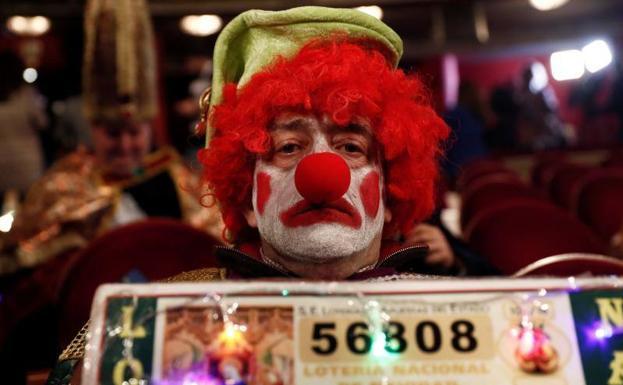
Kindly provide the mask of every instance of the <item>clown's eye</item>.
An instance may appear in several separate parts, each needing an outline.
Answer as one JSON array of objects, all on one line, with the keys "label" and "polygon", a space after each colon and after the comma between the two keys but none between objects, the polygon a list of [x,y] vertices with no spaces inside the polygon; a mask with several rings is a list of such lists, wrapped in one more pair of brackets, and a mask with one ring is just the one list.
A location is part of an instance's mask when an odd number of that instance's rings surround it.
[{"label": "clown's eye", "polygon": [[302,148],[297,144],[295,143],[288,143],[278,147],[277,152],[285,154],[291,154],[296,152]]},{"label": "clown's eye", "polygon": [[364,150],[358,145],[354,143],[346,143],[340,146],[343,151],[347,153],[364,153]]}]

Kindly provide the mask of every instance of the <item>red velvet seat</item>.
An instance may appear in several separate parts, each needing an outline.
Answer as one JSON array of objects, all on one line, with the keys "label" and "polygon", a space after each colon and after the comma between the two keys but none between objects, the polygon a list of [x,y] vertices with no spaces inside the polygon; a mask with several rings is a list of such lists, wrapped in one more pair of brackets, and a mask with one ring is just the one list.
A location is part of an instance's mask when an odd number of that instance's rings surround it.
[{"label": "red velvet seat", "polygon": [[477,182],[472,183],[468,189],[463,192],[462,197],[460,222],[462,228],[465,228],[476,214],[494,204],[500,203],[518,197],[537,200],[543,199],[538,192],[525,184],[516,177],[512,177],[496,175],[479,178]]},{"label": "red velvet seat", "polygon": [[602,166],[610,168],[618,168],[623,169],[623,150],[614,150],[616,151],[612,151],[602,163]]},{"label": "red velvet seat", "polygon": [[565,210],[550,203],[537,201],[533,199],[516,198],[512,200],[494,205],[479,213],[471,220],[464,233],[467,241],[472,248],[486,257],[505,274],[511,274],[535,261],[548,256],[573,252],[603,254],[606,247],[592,232],[589,228]]},{"label": "red velvet seat", "polygon": [[463,167],[457,181],[456,185],[458,190],[461,191],[465,190],[474,180],[487,175],[501,175],[499,174],[508,175],[516,175],[516,173],[505,166],[501,161],[491,160],[478,160],[470,163]]},{"label": "red velvet seat", "polygon": [[182,272],[209,266],[215,266],[216,262],[213,252],[214,246],[220,243],[206,233],[181,222],[168,219],[150,219],[146,221],[131,224],[109,231],[93,241],[85,248],[80,251],[73,266],[69,270],[59,293],[61,342],[67,343],[83,325],[89,317],[92,298],[97,287],[104,283],[121,282],[130,275],[143,276],[149,281],[160,280]]},{"label": "red velvet seat", "polygon": [[623,276],[623,261],[612,257],[595,254],[572,253],[547,257],[534,262],[518,271],[513,275],[514,277],[537,276],[549,276],[562,277],[590,275],[593,276],[605,276],[612,275]]},{"label": "red velvet seat", "polygon": [[577,194],[574,198],[574,208],[579,218],[592,228],[596,233],[602,237],[604,241],[609,241],[614,234],[620,229],[623,223],[623,170],[610,169],[608,170],[599,170],[591,173],[582,179],[577,189]]},{"label": "red velvet seat", "polygon": [[551,179],[551,175],[555,168],[562,164],[566,164],[566,153],[557,151],[553,152],[547,152],[536,155],[536,159],[531,171],[531,178],[533,186],[537,188],[545,188],[547,182]]},{"label": "red velvet seat", "polygon": [[550,197],[554,202],[567,209],[571,209],[573,200],[579,186],[582,178],[590,172],[592,168],[582,165],[567,163],[569,164],[562,164],[553,169],[553,174],[548,183],[547,189]]}]

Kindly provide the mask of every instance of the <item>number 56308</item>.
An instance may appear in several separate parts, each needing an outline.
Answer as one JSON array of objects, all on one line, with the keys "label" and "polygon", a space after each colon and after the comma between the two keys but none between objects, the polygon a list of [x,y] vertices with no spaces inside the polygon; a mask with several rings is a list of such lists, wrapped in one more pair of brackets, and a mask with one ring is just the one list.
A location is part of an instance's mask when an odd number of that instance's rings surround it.
[{"label": "number 56308", "polygon": [[491,325],[488,316],[477,315],[473,317],[452,319],[443,316],[432,319],[417,319],[413,318],[395,319],[385,323],[380,332],[374,332],[369,324],[360,320],[349,319],[323,320],[303,319],[300,324],[299,335],[299,352],[303,361],[316,362],[330,360],[356,360],[371,353],[374,348],[374,353],[398,355],[406,359],[412,358],[425,359],[484,358],[489,357],[493,354]]}]

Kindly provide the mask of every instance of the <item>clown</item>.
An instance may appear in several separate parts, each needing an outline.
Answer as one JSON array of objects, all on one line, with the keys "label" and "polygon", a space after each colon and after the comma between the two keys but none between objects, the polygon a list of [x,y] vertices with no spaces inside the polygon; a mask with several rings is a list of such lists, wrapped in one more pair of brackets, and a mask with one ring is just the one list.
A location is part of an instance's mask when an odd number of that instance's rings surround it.
[{"label": "clown", "polygon": [[[425,244],[405,246],[394,241],[409,233],[432,212],[440,144],[448,134],[448,128],[432,109],[426,89],[418,78],[395,68],[402,52],[402,41],[391,29],[377,19],[355,10],[302,7],[280,12],[248,11],[235,18],[220,34],[214,52],[212,89],[200,99],[204,113],[199,127],[206,130],[207,146],[199,155],[208,192],[204,200],[218,204],[225,224],[224,238],[237,247],[220,247],[215,252],[219,265],[180,274],[168,281],[202,281],[233,278],[295,277],[326,280],[357,279],[403,273],[420,273],[427,251]],[[86,332],[80,334],[61,355],[52,378],[68,381],[75,365],[83,356]]]},{"label": "clown", "polygon": [[[204,167],[204,177],[221,209],[228,239],[235,243],[248,242],[255,230],[259,232],[259,243],[244,250],[281,274],[319,279],[345,279],[359,273],[383,267],[413,272],[416,266],[407,266],[422,249],[415,247],[387,258],[386,240],[408,232],[431,213],[439,145],[449,131],[429,103],[426,90],[419,79],[395,68],[402,51],[401,39],[380,21],[354,10],[337,10],[313,7],[303,7],[281,12],[250,11],[239,16],[224,29],[216,43],[214,59],[215,71],[209,111],[204,120],[208,126],[209,147],[199,154]],[[230,269],[238,270],[224,259]]]}]

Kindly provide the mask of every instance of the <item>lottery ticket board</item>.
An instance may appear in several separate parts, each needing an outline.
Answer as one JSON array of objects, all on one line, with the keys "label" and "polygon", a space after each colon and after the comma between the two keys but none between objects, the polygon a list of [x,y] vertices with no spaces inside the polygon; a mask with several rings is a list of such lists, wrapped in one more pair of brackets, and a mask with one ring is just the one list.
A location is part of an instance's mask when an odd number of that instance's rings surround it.
[{"label": "lottery ticket board", "polygon": [[619,334],[623,323],[623,280],[616,278],[587,279],[537,279],[437,280],[349,283],[275,282],[230,282],[186,284],[103,285],[95,296],[82,378],[83,384],[124,385],[144,384],[219,385],[317,384],[354,385],[478,385],[486,384],[539,385],[623,384],[623,336]]}]

